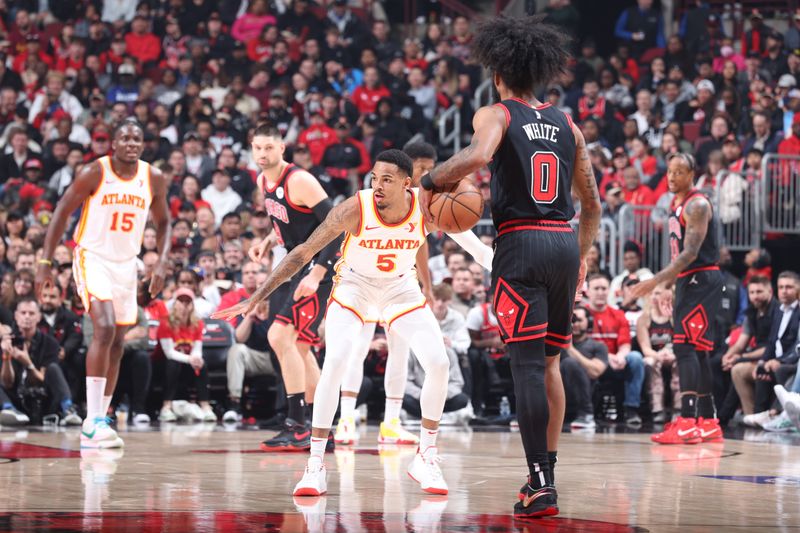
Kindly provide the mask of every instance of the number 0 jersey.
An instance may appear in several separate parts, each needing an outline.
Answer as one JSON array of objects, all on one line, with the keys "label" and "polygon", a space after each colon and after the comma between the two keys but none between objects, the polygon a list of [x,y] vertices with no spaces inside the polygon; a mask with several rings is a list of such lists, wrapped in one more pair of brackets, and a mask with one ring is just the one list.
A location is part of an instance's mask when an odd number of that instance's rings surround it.
[{"label": "number 0 jersey", "polygon": [[101,178],[97,190],[84,201],[79,222],[74,234],[74,241],[81,247],[104,259],[117,262],[130,260],[137,256],[140,251],[147,219],[152,199],[150,165],[143,160],[138,161],[136,175],[130,179],[123,178],[114,173],[109,155],[98,159],[101,169]]},{"label": "number 0 jersey", "polygon": [[572,219],[575,213],[571,197],[571,183],[576,154],[576,144],[571,121],[563,112],[548,104],[535,107],[521,100],[513,98],[495,104],[505,111],[507,123],[506,133],[489,166],[492,174],[491,183],[491,210],[495,227],[499,229],[503,223],[515,220],[550,220],[567,221]]},{"label": "number 0 jersey", "polygon": [[357,233],[347,233],[342,246],[342,256],[336,267],[337,274],[343,265],[364,276],[379,278],[395,278],[411,271],[415,268],[417,251],[426,241],[427,233],[418,200],[418,192],[416,188],[410,190],[412,197],[410,210],[403,220],[395,224],[388,224],[382,220],[375,203],[372,189],[358,191],[357,195],[360,211],[360,219]]}]

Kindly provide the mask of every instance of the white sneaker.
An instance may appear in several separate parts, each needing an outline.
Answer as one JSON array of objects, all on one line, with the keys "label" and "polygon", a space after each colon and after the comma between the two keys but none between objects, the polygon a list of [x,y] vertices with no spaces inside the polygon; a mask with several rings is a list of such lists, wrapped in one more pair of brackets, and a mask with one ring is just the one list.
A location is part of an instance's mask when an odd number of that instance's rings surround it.
[{"label": "white sneaker", "polygon": [[60,426],[76,426],[81,425],[83,421],[72,406],[64,415],[60,422]]},{"label": "white sneaker", "polygon": [[761,428],[773,418],[770,414],[769,410],[758,413],[744,416],[743,421],[744,424],[751,427]]},{"label": "white sneaker", "polygon": [[455,412],[451,411],[451,412],[443,412],[439,421],[440,426],[453,426],[458,425],[459,421],[458,416]]},{"label": "white sneaker", "polygon": [[800,431],[800,394],[794,393],[787,393],[790,395],[785,400],[783,405],[784,411],[794,426]]},{"label": "white sneaker", "polygon": [[202,416],[201,420],[204,422],[212,422],[217,423],[217,417],[213,410],[210,407],[206,409],[201,408]]},{"label": "white sneaker", "polygon": [[194,403],[189,403],[186,408],[185,417],[187,421],[193,422],[199,422],[203,421],[205,415],[202,409],[198,404]]},{"label": "white sneaker", "polygon": [[171,409],[177,419],[186,419],[191,417],[192,409],[190,403],[184,400],[173,400]]},{"label": "white sneaker", "polygon": [[162,407],[159,416],[159,421],[166,423],[171,423],[177,421],[177,417],[173,410],[168,407]]},{"label": "white sneaker", "polygon": [[242,416],[237,410],[230,409],[224,413],[222,419],[223,423],[236,423],[241,422]]},{"label": "white sneaker", "polygon": [[359,436],[358,432],[357,434],[355,417],[351,416],[349,417],[340,417],[334,436],[335,444],[350,445],[358,444]]},{"label": "white sneaker", "polygon": [[327,492],[326,469],[324,463],[315,460],[313,461],[309,460],[303,477],[296,485],[293,492],[293,496],[319,496]]},{"label": "white sneaker", "polygon": [[795,431],[795,428],[787,413],[785,411],[775,417],[763,426],[766,431],[775,432],[786,432]]},{"label": "white sneaker", "polygon": [[144,413],[138,413],[134,416],[133,421],[135,425],[149,425],[151,421],[151,419],[148,414]]},{"label": "white sneaker", "polygon": [[419,449],[408,468],[407,473],[411,478],[419,483],[423,491],[427,493],[444,495],[448,494],[448,488],[438,464],[442,460],[438,455],[436,447],[431,447],[426,450],[424,454]]},{"label": "white sneaker", "polygon": [[122,447],[124,444],[122,440],[112,428],[107,423],[105,417],[97,417],[92,420],[87,418],[82,424],[81,439],[81,448],[115,448]]},{"label": "white sneaker", "polygon": [[29,417],[23,413],[12,407],[13,408],[0,410],[0,425],[7,426],[17,426],[26,425],[30,423]]},{"label": "white sneaker", "polygon": [[796,392],[791,392],[786,390],[784,386],[780,385],[775,385],[774,390],[775,394],[781,405],[785,408],[786,402],[792,401],[796,403],[800,403],[800,395]]},{"label": "white sneaker", "polygon": [[577,416],[570,424],[570,427],[576,429],[592,429],[592,430],[596,428],[596,423],[593,415],[589,414]]}]

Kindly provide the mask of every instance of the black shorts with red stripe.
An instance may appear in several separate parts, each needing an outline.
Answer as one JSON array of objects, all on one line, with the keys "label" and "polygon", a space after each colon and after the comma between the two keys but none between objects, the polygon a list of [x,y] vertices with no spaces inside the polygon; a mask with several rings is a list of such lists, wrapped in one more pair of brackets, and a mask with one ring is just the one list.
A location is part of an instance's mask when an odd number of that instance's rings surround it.
[{"label": "black shorts with red stripe", "polygon": [[544,338],[547,355],[556,355],[571,342],[571,321],[579,267],[579,252],[576,234],[567,222],[543,220],[516,220],[503,223],[498,229],[493,266],[493,305],[502,337],[506,344]]},{"label": "black shorts with red stripe", "polygon": [[318,291],[295,302],[293,296],[300,282],[308,273],[310,269],[306,268],[295,274],[289,282],[282,284],[269,298],[271,318],[280,323],[294,326],[298,334],[298,341],[317,346],[321,342],[317,331],[325,315],[327,302],[332,288],[332,278],[329,274],[320,282]]},{"label": "black shorts with red stripe", "polygon": [[708,266],[689,270],[679,274],[676,284],[675,300],[673,312],[674,324],[673,344],[691,344],[699,351],[713,351],[716,332],[716,317],[720,309],[724,288],[723,277],[717,266]]}]

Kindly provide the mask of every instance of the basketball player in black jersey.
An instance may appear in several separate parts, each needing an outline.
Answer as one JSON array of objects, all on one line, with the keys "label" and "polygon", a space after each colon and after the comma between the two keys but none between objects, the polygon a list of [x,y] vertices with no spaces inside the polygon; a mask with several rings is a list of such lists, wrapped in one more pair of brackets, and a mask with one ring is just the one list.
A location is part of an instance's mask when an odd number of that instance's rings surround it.
[{"label": "basketball player in black jersey", "polygon": [[649,293],[660,283],[676,283],[675,301],[673,313],[674,328],[673,347],[678,367],[681,395],[681,414],[674,422],[666,426],[663,432],[652,436],[652,440],[660,444],[694,444],[706,441],[718,441],[724,438],[716,416],[712,393],[713,382],[709,357],[714,350],[715,324],[723,293],[723,277],[718,267],[719,253],[717,221],[710,201],[693,187],[696,167],[694,158],[689,154],[677,153],[669,158],[667,176],[669,191],[675,194],[669,221],[671,263],[653,278],[639,283],[632,290],[630,299],[637,299]]},{"label": "basketball player in black jersey", "polygon": [[[534,88],[545,84],[562,71],[569,59],[566,38],[561,30],[541,23],[541,17],[518,19],[499,17],[482,24],[472,45],[472,56],[490,70],[501,102],[477,110],[473,120],[474,134],[470,145],[422,178],[421,206],[428,218],[432,190],[455,182],[487,165],[491,171],[491,211],[497,234],[493,267],[494,307],[503,340],[507,342],[515,388],[517,416],[529,470],[528,482],[520,492],[514,516],[528,518],[558,514],[557,497],[552,475],[565,407],[564,391],[559,369],[559,351],[570,344],[572,307],[579,276],[585,275],[585,258],[597,233],[601,212],[598,192],[583,135],[568,117],[556,108],[535,99]],[[568,222],[575,214],[570,192],[575,192],[582,206],[577,239]]]},{"label": "basketball player in black jersey", "polygon": [[[317,330],[323,318],[332,284],[332,270],[342,240],[335,238],[311,262],[309,268],[303,269],[270,297],[270,314],[273,319],[268,331],[268,339],[278,358],[287,397],[288,413],[284,428],[277,436],[262,443],[261,447],[266,451],[286,451],[310,449],[310,430],[305,421],[304,399],[312,402],[320,373],[319,365],[309,347],[319,342]],[[262,171],[258,179],[258,186],[264,198],[266,212],[271,218],[273,231],[251,255],[257,262],[274,245],[281,244],[289,251],[306,240],[325,218],[332,207],[331,202],[318,180],[308,172],[283,160],[285,147],[278,129],[269,125],[262,125],[255,129],[252,144],[253,156]]]}]

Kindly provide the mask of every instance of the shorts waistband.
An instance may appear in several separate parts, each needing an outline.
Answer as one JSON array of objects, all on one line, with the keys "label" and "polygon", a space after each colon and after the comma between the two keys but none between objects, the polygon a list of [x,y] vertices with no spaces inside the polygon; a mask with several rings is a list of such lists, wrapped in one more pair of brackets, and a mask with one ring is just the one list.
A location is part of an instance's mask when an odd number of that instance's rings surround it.
[{"label": "shorts waistband", "polygon": [[501,223],[498,228],[498,236],[515,231],[530,231],[573,232],[569,222],[565,221],[553,220],[529,219],[516,219]]},{"label": "shorts waistband", "polygon": [[700,267],[684,271],[678,274],[677,278],[682,278],[698,272],[707,271],[718,271],[720,270],[718,265],[710,265],[708,266]]}]

